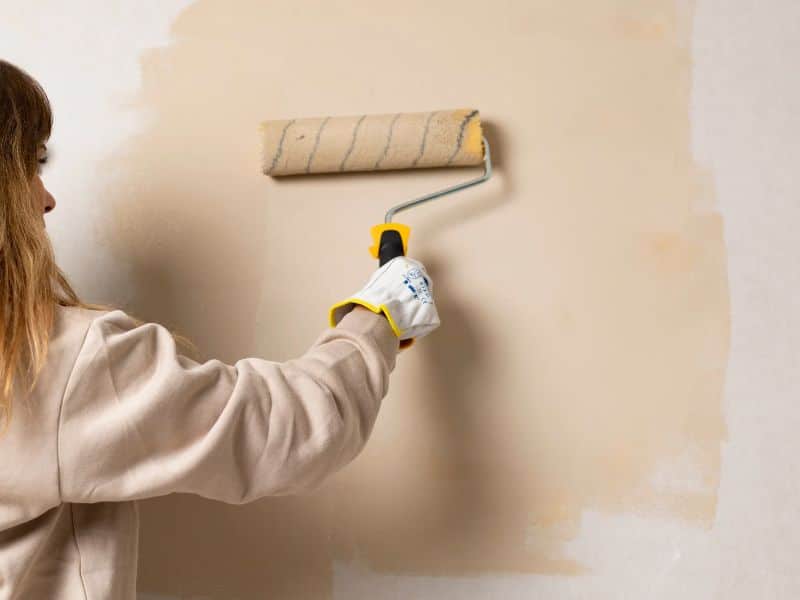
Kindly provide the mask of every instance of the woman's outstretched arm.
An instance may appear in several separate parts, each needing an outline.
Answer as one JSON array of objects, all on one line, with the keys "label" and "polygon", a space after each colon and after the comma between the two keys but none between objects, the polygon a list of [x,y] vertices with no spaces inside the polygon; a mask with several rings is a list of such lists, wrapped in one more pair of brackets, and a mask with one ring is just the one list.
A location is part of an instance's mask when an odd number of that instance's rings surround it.
[{"label": "woman's outstretched arm", "polygon": [[360,308],[346,315],[336,328],[326,329],[303,356],[280,363],[258,358],[244,358],[231,365],[215,360],[199,363],[179,353],[169,330],[155,323],[138,325],[120,309],[100,314],[90,326],[64,393],[59,425],[59,487],[63,502],[121,501],[185,492],[231,503],[244,503],[268,495],[288,494],[312,489],[359,454],[371,432],[397,356],[399,341],[385,317]]}]

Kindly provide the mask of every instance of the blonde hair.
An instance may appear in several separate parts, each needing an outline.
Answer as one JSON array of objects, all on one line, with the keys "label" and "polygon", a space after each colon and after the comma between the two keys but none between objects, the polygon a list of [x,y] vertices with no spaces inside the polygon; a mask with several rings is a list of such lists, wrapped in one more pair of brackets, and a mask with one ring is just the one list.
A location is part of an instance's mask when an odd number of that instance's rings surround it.
[{"label": "blonde hair", "polygon": [[[81,301],[56,263],[51,243],[42,222],[42,209],[34,200],[31,185],[38,172],[40,148],[49,140],[53,122],[52,111],[46,93],[31,76],[8,62],[0,60],[0,328],[0,420],[4,431],[11,419],[13,395],[18,378],[27,383],[28,393],[32,390],[45,361],[57,306],[110,310],[110,306],[86,303]],[[192,344],[174,333],[180,343]]]}]

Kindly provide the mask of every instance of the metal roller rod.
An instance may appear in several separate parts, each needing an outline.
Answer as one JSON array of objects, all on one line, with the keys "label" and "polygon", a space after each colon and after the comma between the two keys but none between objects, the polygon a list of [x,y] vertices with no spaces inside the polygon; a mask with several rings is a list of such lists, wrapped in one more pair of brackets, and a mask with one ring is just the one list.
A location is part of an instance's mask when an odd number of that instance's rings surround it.
[{"label": "metal roller rod", "polygon": [[391,223],[395,214],[421,204],[484,182],[490,178],[492,173],[492,167],[490,149],[488,142],[484,136],[482,136],[482,141],[484,149],[484,172],[482,176],[420,197],[393,207],[388,210],[385,216],[385,223]]}]

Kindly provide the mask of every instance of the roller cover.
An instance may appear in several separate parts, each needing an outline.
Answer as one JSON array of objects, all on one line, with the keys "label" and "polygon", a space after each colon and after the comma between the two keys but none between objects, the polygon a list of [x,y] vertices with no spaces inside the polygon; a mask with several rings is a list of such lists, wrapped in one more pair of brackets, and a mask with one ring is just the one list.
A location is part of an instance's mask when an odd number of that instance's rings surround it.
[{"label": "roller cover", "polygon": [[267,121],[262,124],[264,148],[263,171],[266,175],[277,176],[300,174],[480,165],[483,160],[483,146],[479,111],[472,108],[429,112],[311,118]]}]

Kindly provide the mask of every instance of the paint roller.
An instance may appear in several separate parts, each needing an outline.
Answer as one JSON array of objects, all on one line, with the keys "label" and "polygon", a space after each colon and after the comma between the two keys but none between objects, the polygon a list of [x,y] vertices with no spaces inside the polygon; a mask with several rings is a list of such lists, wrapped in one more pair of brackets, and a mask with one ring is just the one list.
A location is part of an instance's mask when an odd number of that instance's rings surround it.
[{"label": "paint roller", "polygon": [[407,225],[393,222],[394,215],[404,210],[484,182],[491,177],[491,159],[489,145],[482,133],[479,111],[471,108],[425,112],[273,120],[264,122],[261,127],[263,138],[263,173],[273,177],[312,174],[445,167],[465,167],[483,165],[483,174],[476,178],[425,195],[392,207],[386,213],[384,223],[371,227],[373,245],[368,249],[381,266],[393,258],[407,254],[410,229]]}]

